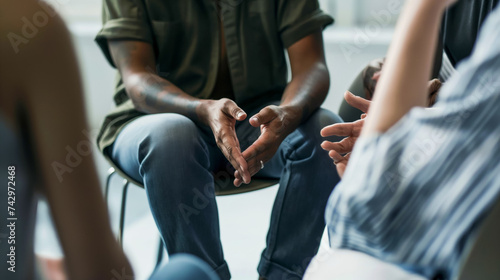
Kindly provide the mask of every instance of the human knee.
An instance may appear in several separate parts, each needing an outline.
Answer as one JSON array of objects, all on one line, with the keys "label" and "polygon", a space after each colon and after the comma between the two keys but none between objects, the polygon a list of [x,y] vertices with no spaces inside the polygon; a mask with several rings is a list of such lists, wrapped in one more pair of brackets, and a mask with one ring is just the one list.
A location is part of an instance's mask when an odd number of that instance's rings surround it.
[{"label": "human knee", "polygon": [[170,259],[168,264],[160,268],[151,276],[150,280],[171,279],[189,279],[212,280],[219,279],[211,267],[206,263],[197,257],[192,255],[184,254],[176,254]]},{"label": "human knee", "polygon": [[191,159],[193,154],[202,154],[205,148],[203,143],[200,138],[200,133],[199,129],[193,121],[184,116],[176,114],[164,114],[164,117],[154,118],[150,119],[148,125],[151,129],[146,134],[140,143],[139,148],[139,159],[141,162],[145,160],[167,162],[175,162],[179,165],[182,161]]},{"label": "human knee", "polygon": [[319,109],[310,116],[308,120],[299,127],[294,137],[289,138],[289,143],[291,147],[294,147],[294,152],[290,155],[296,160],[308,159],[319,156],[323,156],[326,154],[321,147],[321,143],[326,140],[331,141],[339,141],[341,137],[322,137],[320,133],[322,129],[326,126],[342,122],[342,119],[337,115],[325,109]]},{"label": "human knee", "polygon": [[315,144],[320,144],[325,140],[332,141],[336,141],[340,140],[340,137],[321,137],[321,131],[324,127],[338,123],[343,123],[342,119],[336,114],[328,110],[321,108],[314,113],[313,113],[309,119],[302,125],[306,128],[307,136],[315,142]]}]

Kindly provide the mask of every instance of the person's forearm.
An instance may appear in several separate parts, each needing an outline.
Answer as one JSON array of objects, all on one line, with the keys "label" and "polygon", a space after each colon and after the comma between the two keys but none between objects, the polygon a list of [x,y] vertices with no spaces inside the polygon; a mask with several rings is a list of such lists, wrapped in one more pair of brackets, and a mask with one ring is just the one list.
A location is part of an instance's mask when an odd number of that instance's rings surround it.
[{"label": "person's forearm", "polygon": [[109,40],[108,44],[113,61],[120,73],[127,92],[137,110],[146,113],[174,113],[181,114],[190,118],[194,121],[199,121],[197,112],[200,106],[201,100],[191,96],[167,80],[159,76],[156,72],[155,58],[153,48],[150,44],[138,41],[118,40]]},{"label": "person's forearm", "polygon": [[427,88],[428,80],[431,74],[433,60],[437,42],[438,33],[442,15],[445,7],[444,1],[430,0],[409,0],[406,5],[399,19],[393,41],[389,50],[386,62],[376,89],[373,101],[369,111],[370,118],[366,121],[362,134],[365,135],[387,131],[413,107],[418,106],[426,106],[427,98]]},{"label": "person's forearm", "polygon": [[123,77],[127,92],[137,110],[147,113],[175,113],[183,115],[197,122],[199,121],[197,111],[200,106],[201,100],[187,94],[170,82],[158,76],[157,74],[146,71],[142,72],[136,72]]},{"label": "person's forearm", "polygon": [[310,68],[295,76],[293,78],[286,88],[281,101],[281,106],[288,108],[295,114],[296,123],[296,127],[306,120],[315,110],[319,108],[324,101],[328,93],[330,84],[329,71],[324,63],[316,63],[310,67]]}]

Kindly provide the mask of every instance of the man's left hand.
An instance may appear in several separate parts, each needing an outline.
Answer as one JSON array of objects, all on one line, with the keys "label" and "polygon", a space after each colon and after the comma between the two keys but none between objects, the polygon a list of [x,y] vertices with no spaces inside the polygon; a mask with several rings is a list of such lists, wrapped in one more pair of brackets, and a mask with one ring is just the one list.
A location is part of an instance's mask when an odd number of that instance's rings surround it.
[{"label": "man's left hand", "polygon": [[[278,106],[272,105],[264,108],[257,114],[250,118],[249,123],[255,127],[260,127],[261,134],[255,142],[243,152],[243,156],[247,162],[248,170],[251,176],[253,176],[262,169],[263,165],[273,157],[284,139],[300,125],[301,116],[302,114],[301,110],[291,106]],[[235,170],[234,177],[235,177],[234,184],[236,186],[240,186],[243,182],[243,181],[239,172]]]}]

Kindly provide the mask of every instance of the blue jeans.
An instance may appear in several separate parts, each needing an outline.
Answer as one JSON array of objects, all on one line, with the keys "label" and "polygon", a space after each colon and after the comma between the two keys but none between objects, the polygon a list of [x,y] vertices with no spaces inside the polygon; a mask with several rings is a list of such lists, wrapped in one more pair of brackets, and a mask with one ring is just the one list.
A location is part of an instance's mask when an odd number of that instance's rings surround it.
[{"label": "blue jeans", "polygon": [[[137,118],[125,127],[120,133],[110,152],[111,157],[115,164],[129,176],[144,184],[153,216],[169,254],[188,253],[197,256],[209,264],[223,280],[230,279],[229,269],[225,261],[220,240],[218,213],[215,197],[214,179],[221,171],[233,175],[229,164],[215,143],[213,135],[205,128],[200,127],[186,117],[176,114],[165,113],[147,115]],[[270,226],[266,242],[268,247],[264,250],[257,272],[268,279],[301,279],[308,264],[317,251],[325,225],[323,216],[328,198],[339,178],[332,161],[319,145],[324,140],[320,135],[320,130],[327,125],[342,121],[339,117],[327,110],[319,109],[305,122],[285,139],[274,156],[255,177],[280,178],[280,185],[273,207]],[[251,126],[247,121],[237,123],[236,129],[242,152],[260,136],[260,130]],[[247,112],[250,117],[263,107]]]}]

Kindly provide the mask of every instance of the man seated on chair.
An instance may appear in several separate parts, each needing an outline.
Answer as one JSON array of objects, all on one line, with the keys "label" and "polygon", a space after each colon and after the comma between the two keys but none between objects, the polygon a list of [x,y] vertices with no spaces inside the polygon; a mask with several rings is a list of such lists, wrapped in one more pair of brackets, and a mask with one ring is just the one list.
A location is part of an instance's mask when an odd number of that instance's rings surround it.
[{"label": "man seated on chair", "polygon": [[[194,1],[162,1],[104,0],[104,26],[95,39],[110,63],[120,71],[114,98],[117,108],[106,117],[98,138],[99,147],[112,164],[129,177],[145,186],[153,215],[169,254],[190,252],[208,262],[223,280],[231,277],[224,258],[220,239],[214,180],[232,178],[234,186],[251,183],[252,178],[280,178],[280,185],[272,212],[271,223],[258,271],[263,279],[300,279],[309,261],[316,253],[325,225],[322,215],[329,195],[339,179],[328,156],[320,148],[322,126],[342,121],[338,116],[320,107],[329,89],[329,75],[324,56],[322,30],[334,20],[321,11],[316,0]],[[287,83],[287,66],[284,49],[289,55],[292,77]]]}]

